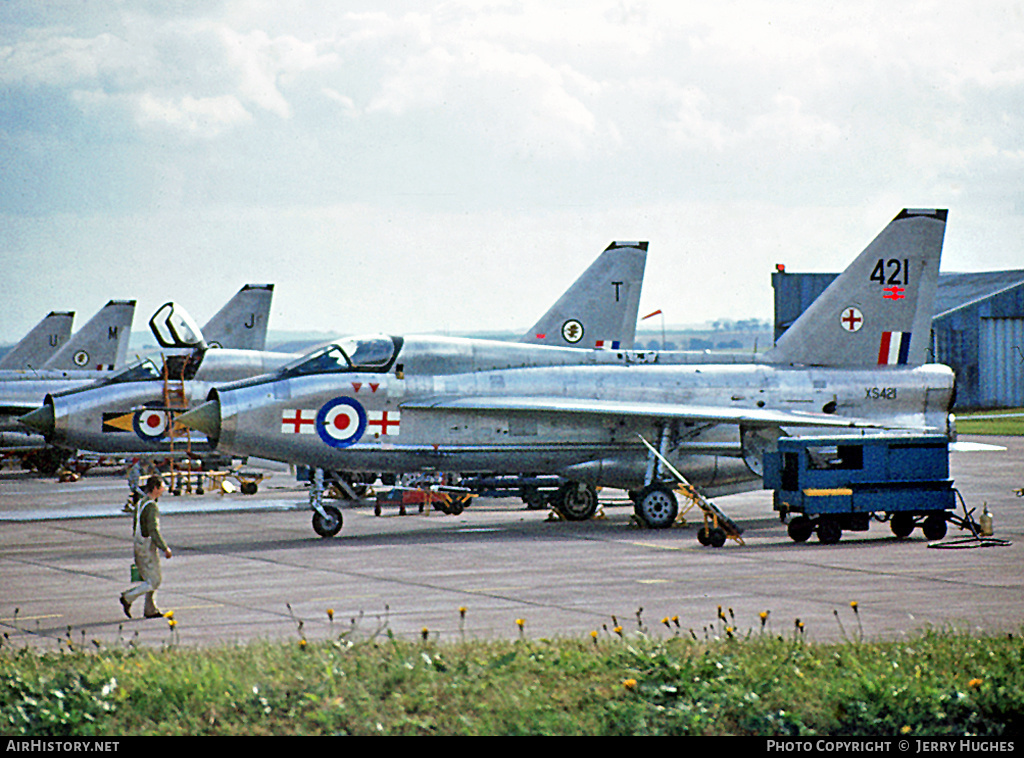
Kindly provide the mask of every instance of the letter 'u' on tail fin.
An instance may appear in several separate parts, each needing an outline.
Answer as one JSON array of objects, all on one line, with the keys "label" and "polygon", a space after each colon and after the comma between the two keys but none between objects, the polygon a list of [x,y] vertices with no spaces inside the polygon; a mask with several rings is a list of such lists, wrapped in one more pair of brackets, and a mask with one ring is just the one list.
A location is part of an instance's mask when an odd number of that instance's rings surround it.
[{"label": "letter 'u' on tail fin", "polygon": [[918,210],[903,209],[840,276],[836,278],[779,339],[774,349],[764,357],[767,363],[847,367],[868,367],[886,365],[922,365],[926,360],[945,228],[948,210]]}]

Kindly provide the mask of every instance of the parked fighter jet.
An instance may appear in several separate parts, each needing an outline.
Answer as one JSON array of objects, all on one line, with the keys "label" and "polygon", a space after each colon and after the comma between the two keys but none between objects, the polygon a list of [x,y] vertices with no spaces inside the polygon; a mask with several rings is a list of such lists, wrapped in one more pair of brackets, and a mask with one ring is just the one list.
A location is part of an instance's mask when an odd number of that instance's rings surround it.
[{"label": "parked fighter jet", "polygon": [[[123,367],[135,302],[130,300],[131,311],[126,311],[126,305],[112,300],[105,310],[116,315],[117,321],[110,323],[95,318],[79,334],[101,335],[118,335],[119,341],[114,359],[123,368],[100,376],[94,371],[0,372],[0,409],[9,415],[0,444],[0,449],[8,451],[40,451],[48,447],[41,434],[26,433],[26,427],[16,422],[18,417],[41,407],[47,395],[81,388],[104,386],[148,373],[160,377],[160,370],[150,360]],[[265,346],[268,319],[274,286],[247,284],[240,289],[204,327],[213,342],[226,348],[245,347],[260,349]],[[77,340],[77,334],[68,344],[75,361],[80,362],[86,353],[103,358],[93,346],[103,342],[96,338],[90,345]],[[165,333],[176,320],[172,304],[167,304],[151,320],[150,325],[159,324]],[[48,454],[35,453],[42,467],[48,470],[54,466]],[[262,363],[255,363],[250,375],[268,369]],[[188,352],[196,348],[196,342],[177,345]],[[57,450],[56,456],[63,459],[67,454]],[[225,378],[236,379],[239,374],[226,374]],[[291,360],[290,354],[279,361]]]},{"label": "parked fighter jet", "polygon": [[[138,453],[188,449],[195,454],[209,450],[204,436],[194,433],[190,437],[173,423],[174,413],[202,403],[213,386],[274,371],[287,363],[303,362],[305,354],[270,353],[257,351],[193,350],[187,354],[187,369],[173,368],[175,402],[168,408],[167,384],[156,364],[135,366],[99,385],[47,395],[42,408],[22,418],[23,423],[42,432],[51,443],[102,453]],[[613,243],[597,258],[518,343],[437,337],[425,339],[438,346],[433,357],[439,367],[471,356],[493,368],[551,363],[578,363],[592,361],[591,354],[608,350],[542,349],[537,345],[574,345],[595,348],[633,343],[648,243]],[[165,327],[164,347],[187,348],[188,338],[176,340]],[[487,357],[483,357],[476,345],[487,344]],[[321,356],[322,361],[334,360],[332,352]],[[190,328],[182,324],[182,334]],[[182,366],[180,355],[175,366]]]},{"label": "parked fighter jet", "polygon": [[17,429],[16,417],[40,405],[45,393],[68,382],[83,384],[94,381],[105,373],[123,365],[127,350],[136,301],[116,301],[112,300],[41,365],[25,370],[0,370],[0,429],[9,430]]},{"label": "parked fighter jet", "polygon": [[46,317],[0,359],[0,371],[9,370],[27,370],[39,368],[70,338],[74,316],[73,312],[51,311]]},{"label": "parked fighter jet", "polygon": [[[483,341],[453,343],[435,338],[374,336],[341,341],[271,375],[216,388],[207,403],[179,418],[179,423],[205,433],[219,451],[350,471],[536,472],[557,474],[571,481],[563,491],[560,510],[569,518],[588,518],[595,510],[597,485],[615,486],[635,492],[636,513],[649,527],[669,527],[678,511],[675,495],[662,477],[663,460],[710,496],[759,486],[763,453],[778,436],[826,426],[854,432],[881,427],[947,431],[954,377],[948,366],[922,365],[947,215],[946,210],[902,211],[782,337],[774,349],[745,365],[667,364],[670,354],[645,355],[639,363],[630,351],[593,351],[588,361],[570,360],[560,348],[522,346],[514,357]],[[314,501],[314,530],[327,537],[341,529],[341,511]],[[655,452],[641,442],[654,441]]]}]

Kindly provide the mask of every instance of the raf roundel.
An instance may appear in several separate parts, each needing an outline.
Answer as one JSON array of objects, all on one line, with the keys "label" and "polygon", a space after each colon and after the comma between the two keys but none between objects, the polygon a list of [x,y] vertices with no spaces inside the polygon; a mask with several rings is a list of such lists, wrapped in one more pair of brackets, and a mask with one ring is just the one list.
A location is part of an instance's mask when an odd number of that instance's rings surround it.
[{"label": "raf roundel", "polygon": [[132,425],[135,432],[141,439],[149,441],[158,440],[168,432],[168,415],[164,411],[152,409],[142,409],[134,414]]},{"label": "raf roundel", "polygon": [[365,410],[359,402],[351,398],[340,397],[326,403],[317,414],[316,423],[316,431],[325,443],[336,448],[343,448],[353,445],[362,437],[367,425],[367,416]]}]

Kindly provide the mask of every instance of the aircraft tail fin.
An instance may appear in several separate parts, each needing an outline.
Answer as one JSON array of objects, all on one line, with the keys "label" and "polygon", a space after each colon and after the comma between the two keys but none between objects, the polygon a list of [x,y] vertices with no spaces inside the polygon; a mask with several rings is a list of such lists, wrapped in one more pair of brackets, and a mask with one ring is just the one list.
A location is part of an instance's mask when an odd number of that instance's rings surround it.
[{"label": "aircraft tail fin", "polygon": [[202,334],[209,346],[236,349],[265,351],[269,316],[272,303],[274,284],[245,284],[202,328]]},{"label": "aircraft tail fin", "polygon": [[70,338],[74,316],[74,312],[60,312],[52,311],[45,317],[24,337],[0,359],[0,369],[5,370],[9,369],[16,370],[39,368]]},{"label": "aircraft tail fin", "polygon": [[111,370],[123,366],[127,356],[136,301],[119,301],[111,300],[84,326],[78,331],[50,358],[43,364],[42,368],[58,370]]},{"label": "aircraft tail fin", "polygon": [[648,248],[648,242],[613,242],[602,253],[526,334],[520,338],[520,342],[566,347],[631,349],[634,343],[638,310]]},{"label": "aircraft tail fin", "polygon": [[839,367],[866,367],[884,365],[920,365],[926,362],[943,239],[948,211],[943,209],[911,210],[903,209],[842,274],[838,276],[777,341],[776,346],[763,358],[767,363]]}]

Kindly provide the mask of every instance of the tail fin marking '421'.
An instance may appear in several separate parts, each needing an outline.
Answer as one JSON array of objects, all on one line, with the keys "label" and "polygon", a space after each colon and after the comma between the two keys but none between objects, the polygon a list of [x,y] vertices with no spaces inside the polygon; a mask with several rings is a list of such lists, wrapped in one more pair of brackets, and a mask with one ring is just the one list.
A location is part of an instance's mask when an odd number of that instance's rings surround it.
[{"label": "tail fin marking '421'", "polygon": [[766,362],[777,364],[810,365],[833,367],[861,367],[899,365],[922,365],[926,360],[945,228],[948,211],[943,209],[917,210],[903,209],[843,273],[839,275],[778,340],[774,349],[766,355]]}]

